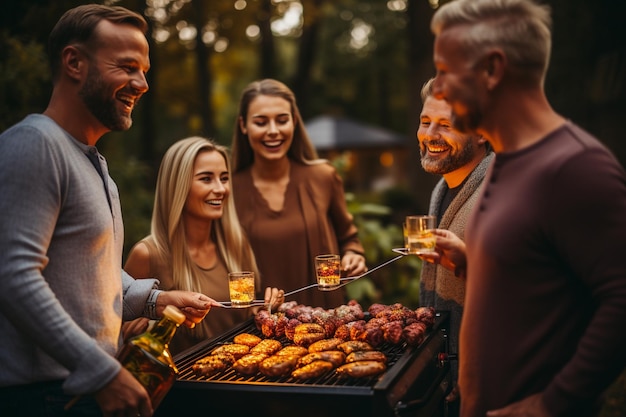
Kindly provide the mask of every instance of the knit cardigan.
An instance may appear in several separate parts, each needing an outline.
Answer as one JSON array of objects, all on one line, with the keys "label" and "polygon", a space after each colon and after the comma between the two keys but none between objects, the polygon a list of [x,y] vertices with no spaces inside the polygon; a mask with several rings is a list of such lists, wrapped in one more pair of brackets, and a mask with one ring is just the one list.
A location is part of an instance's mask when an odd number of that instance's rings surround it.
[{"label": "knit cardigan", "polygon": [[[420,281],[420,306],[433,306],[437,310],[450,311],[450,322],[449,345],[450,353],[458,354],[458,338],[465,294],[465,280],[455,276],[453,272],[435,264],[423,262]],[[489,165],[495,156],[491,151],[473,170],[458,193],[442,216],[438,228],[449,230],[464,240],[466,222],[472,209],[480,194],[481,186]],[[442,177],[433,190],[430,201],[429,214],[440,217],[440,207],[448,186]],[[453,377],[456,381],[458,367],[455,360],[452,367]]]}]

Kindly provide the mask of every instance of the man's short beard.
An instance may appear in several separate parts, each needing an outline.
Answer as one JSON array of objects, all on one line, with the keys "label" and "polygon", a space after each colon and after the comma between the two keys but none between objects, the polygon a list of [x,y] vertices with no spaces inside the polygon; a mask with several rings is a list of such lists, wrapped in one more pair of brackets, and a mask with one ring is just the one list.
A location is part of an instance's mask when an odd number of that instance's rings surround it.
[{"label": "man's short beard", "polygon": [[421,165],[426,172],[437,175],[443,175],[454,171],[471,162],[474,157],[474,152],[472,140],[467,140],[462,148],[454,155],[450,154],[445,159],[430,159],[427,154],[421,151]]},{"label": "man's short beard", "polygon": [[132,124],[132,117],[117,113],[117,104],[115,98],[106,98],[106,86],[99,72],[92,66],[90,66],[86,81],[79,92],[79,95],[88,109],[100,122],[104,126],[111,131],[124,131],[129,129]]}]

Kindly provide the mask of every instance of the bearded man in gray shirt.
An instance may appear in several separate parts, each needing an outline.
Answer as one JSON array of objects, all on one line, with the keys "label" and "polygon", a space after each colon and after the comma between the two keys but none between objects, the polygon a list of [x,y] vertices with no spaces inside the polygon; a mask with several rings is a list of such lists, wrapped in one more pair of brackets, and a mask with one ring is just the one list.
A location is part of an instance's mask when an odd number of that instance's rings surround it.
[{"label": "bearded man in gray shirt", "polygon": [[131,113],[137,101],[148,89],[145,74],[149,70],[148,42],[145,36],[147,24],[141,16],[122,8],[90,4],[67,11],[52,31],[48,42],[53,84],[52,96],[44,114],[32,114],[0,135],[0,337],[0,416],[63,416],[63,406],[77,394],[83,398],[71,409],[72,415],[116,415],[151,416],[153,412],[148,394],[142,386],[114,357],[119,346],[121,321],[143,316],[157,318],[168,303],[180,307],[186,315],[188,327],[201,321],[215,301],[203,294],[180,291],[163,292],[156,290],[157,280],[134,280],[122,271],[123,226],[117,187],[108,174],[106,162],[94,145],[108,131],[128,130],[132,124]]}]

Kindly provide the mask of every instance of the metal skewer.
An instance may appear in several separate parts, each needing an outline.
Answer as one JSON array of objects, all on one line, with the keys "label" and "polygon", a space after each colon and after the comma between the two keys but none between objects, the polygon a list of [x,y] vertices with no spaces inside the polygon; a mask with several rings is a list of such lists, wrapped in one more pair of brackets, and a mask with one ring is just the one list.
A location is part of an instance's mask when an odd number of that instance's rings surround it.
[{"label": "metal skewer", "polygon": [[[352,282],[364,277],[377,270],[387,265],[396,261],[406,255],[405,254],[401,254],[371,269],[360,275],[349,277],[340,278],[341,284],[332,288],[328,288],[328,290],[335,290],[340,288]],[[285,298],[289,296],[307,289],[319,286],[315,283],[304,287],[288,292],[284,294]]]},{"label": "metal skewer", "polygon": [[231,302],[229,301],[216,301],[220,304],[221,304],[222,308],[245,308],[265,305],[265,301],[263,300],[253,300],[253,301],[246,305],[239,305],[233,306]]},{"label": "metal skewer", "polygon": [[285,298],[292,295],[305,290],[315,287],[319,286],[317,285],[319,284],[315,283],[310,285],[291,291],[284,294],[284,296]]}]

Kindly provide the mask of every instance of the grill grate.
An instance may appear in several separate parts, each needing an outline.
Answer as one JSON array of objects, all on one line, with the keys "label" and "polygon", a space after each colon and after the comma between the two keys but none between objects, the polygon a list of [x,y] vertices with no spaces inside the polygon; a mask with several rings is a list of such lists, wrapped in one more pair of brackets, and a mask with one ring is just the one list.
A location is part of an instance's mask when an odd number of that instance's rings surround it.
[{"label": "grill grate", "polygon": [[[294,385],[299,386],[306,385],[321,386],[356,386],[371,387],[380,379],[381,375],[367,378],[343,378],[336,375],[333,370],[317,378],[304,380],[296,379],[289,376],[279,377],[268,377],[260,373],[250,376],[245,376],[238,373],[231,367],[225,370],[209,376],[199,375],[194,372],[192,365],[199,359],[207,355],[217,347],[223,344],[231,343],[235,335],[243,333],[249,333],[264,338],[261,332],[256,327],[253,320],[249,320],[237,328],[209,342],[202,343],[193,348],[193,352],[187,351],[180,354],[176,359],[176,363],[179,370],[177,381],[207,382],[237,384],[278,384],[282,386]],[[407,347],[406,343],[398,344],[385,343],[375,348],[387,355],[387,369],[392,368],[400,358],[416,348]],[[278,339],[284,346],[294,344],[285,337]]]}]

